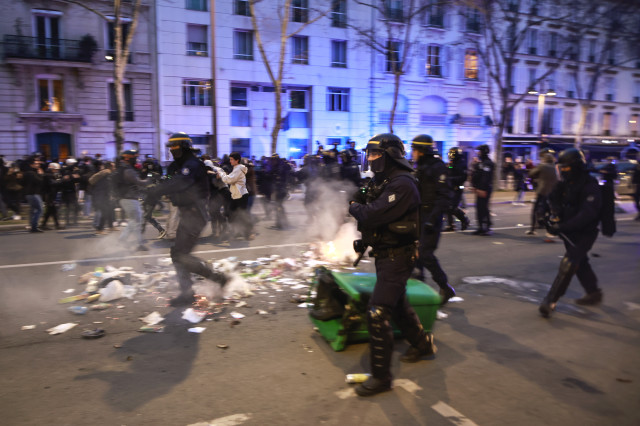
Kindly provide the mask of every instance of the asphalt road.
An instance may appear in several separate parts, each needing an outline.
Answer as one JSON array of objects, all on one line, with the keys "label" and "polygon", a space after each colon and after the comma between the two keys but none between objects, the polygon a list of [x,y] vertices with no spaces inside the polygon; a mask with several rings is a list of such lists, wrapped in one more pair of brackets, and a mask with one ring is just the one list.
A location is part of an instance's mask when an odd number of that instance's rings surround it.
[{"label": "asphalt road", "polygon": [[[201,335],[186,331],[193,325],[180,318],[183,310],[166,307],[166,299],[176,293],[174,285],[161,292],[138,293],[133,299],[119,299],[110,309],[74,316],[59,301],[65,289],[83,290],[76,278],[98,266],[132,266],[137,273],[150,272],[168,254],[170,243],[152,240],[155,233],[148,229],[150,252],[128,252],[115,244],[117,235],[94,237],[88,225],[36,235],[17,229],[0,229],[0,417],[3,425],[318,425],[640,425],[640,225],[628,199],[620,204],[627,213],[618,214],[618,233],[611,239],[600,237],[593,248],[591,260],[605,294],[602,307],[580,308],[571,301],[583,294],[575,279],[550,320],[540,318],[536,306],[553,279],[563,252],[561,243],[544,243],[542,236],[524,236],[531,208],[498,202],[510,199],[511,193],[498,193],[492,206],[496,233],[490,237],[475,237],[468,232],[444,234],[437,255],[462,301],[440,309],[447,317],[435,322],[435,336],[439,351],[434,359],[406,366],[397,360],[407,344],[398,339],[393,367],[395,390],[367,399],[359,398],[344,380],[345,374],[368,371],[368,345],[355,343],[336,353],[314,330],[305,310],[291,300],[306,290],[264,285],[244,300],[248,306],[223,305],[217,320],[197,324],[207,328]],[[276,255],[298,259],[319,234],[330,231],[330,227],[308,222],[298,193],[286,205],[294,228],[288,231],[271,230],[266,219],[257,223],[258,237],[253,242],[215,243],[204,237],[196,249],[202,258],[218,260],[232,255],[243,261]],[[155,310],[166,318],[164,333],[139,333],[140,318]],[[80,338],[81,330],[97,327],[107,330],[104,338],[89,340]],[[65,322],[79,322],[75,328],[52,337],[44,330]],[[234,310],[247,316],[235,322],[228,315]],[[373,263],[366,262],[358,270],[373,271]],[[63,264],[76,263],[74,270],[62,271]],[[262,218],[260,205],[256,205],[257,218]],[[35,325],[35,329],[21,330],[24,325]]]}]

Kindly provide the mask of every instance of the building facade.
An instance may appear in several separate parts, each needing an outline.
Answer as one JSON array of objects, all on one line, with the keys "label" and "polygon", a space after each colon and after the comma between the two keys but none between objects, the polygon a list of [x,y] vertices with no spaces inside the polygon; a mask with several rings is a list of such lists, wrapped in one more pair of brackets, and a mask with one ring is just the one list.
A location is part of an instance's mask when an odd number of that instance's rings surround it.
[{"label": "building facade", "polygon": [[[0,28],[3,38],[0,68],[0,124],[4,130],[0,141],[0,153],[12,160],[36,152],[41,152],[49,158],[63,160],[69,157],[100,154],[107,158],[115,158],[116,152],[113,134],[115,111],[113,68],[114,33],[113,28],[113,2],[96,0],[86,3],[106,16],[107,20],[79,6],[61,1],[3,1],[0,16]],[[142,153],[157,154],[158,148],[154,94],[154,40],[150,36],[153,25],[152,1],[144,1],[133,40],[130,59],[125,76],[125,148],[138,148]],[[125,32],[130,24],[130,19],[124,18]]]}]

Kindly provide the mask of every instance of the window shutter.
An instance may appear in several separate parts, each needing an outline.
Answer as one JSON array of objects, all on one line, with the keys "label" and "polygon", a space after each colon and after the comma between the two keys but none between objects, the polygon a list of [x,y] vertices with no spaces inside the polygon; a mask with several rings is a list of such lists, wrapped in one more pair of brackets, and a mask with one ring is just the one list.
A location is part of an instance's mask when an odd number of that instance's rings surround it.
[{"label": "window shutter", "polygon": [[610,133],[613,137],[614,136],[617,134],[617,114],[615,113],[611,113],[610,122]]},{"label": "window shutter", "polygon": [[441,57],[442,73],[442,77],[444,78],[448,78],[449,76],[449,68],[450,54],[450,50],[449,46],[442,46],[441,49]]}]

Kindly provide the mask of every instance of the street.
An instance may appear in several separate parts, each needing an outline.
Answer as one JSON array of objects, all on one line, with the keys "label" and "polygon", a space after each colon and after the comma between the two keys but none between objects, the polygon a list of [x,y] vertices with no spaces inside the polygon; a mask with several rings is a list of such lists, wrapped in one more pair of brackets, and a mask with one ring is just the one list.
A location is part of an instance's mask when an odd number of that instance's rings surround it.
[{"label": "street", "polygon": [[[434,327],[437,356],[414,364],[401,364],[398,359],[408,345],[397,339],[392,367],[395,390],[366,399],[356,396],[344,375],[368,372],[368,344],[353,344],[336,353],[313,328],[306,308],[299,306],[308,289],[274,282],[252,290],[253,295],[221,306],[222,312],[211,320],[194,325],[181,317],[185,308],[169,308],[165,301],[178,292],[173,282],[165,292],[140,291],[132,298],[116,299],[108,309],[75,316],[58,299],[83,292],[84,286],[77,283],[78,277],[101,266],[130,266],[137,274],[158,270],[158,260],[169,257],[170,242],[154,239],[156,232],[148,225],[146,235],[149,252],[126,252],[114,242],[118,235],[94,236],[88,222],[65,230],[31,234],[22,229],[0,229],[0,321],[0,412],[3,425],[262,425],[640,425],[640,287],[640,222],[632,221],[636,214],[629,198],[619,201],[618,231],[613,238],[599,237],[590,256],[604,294],[604,303],[598,307],[579,307],[572,302],[583,294],[576,277],[551,319],[540,318],[537,307],[555,275],[564,250],[561,242],[544,242],[544,231],[526,237],[532,205],[512,206],[513,192],[497,192],[491,205],[495,234],[489,237],[472,236],[475,214],[472,206],[467,210],[473,225],[467,232],[443,233],[437,255],[462,301],[447,303]],[[285,204],[293,229],[285,231],[271,229],[258,202],[255,207],[257,239],[227,243],[214,243],[204,236],[194,251],[202,259],[246,261],[277,256],[296,260],[297,266],[320,230],[309,225],[299,192]],[[140,319],[155,310],[165,317],[163,333],[140,333]],[[59,335],[49,335],[45,330],[70,321],[79,325]],[[82,330],[104,328],[106,336],[96,339],[81,338]],[[373,260],[366,257],[357,270],[373,272]],[[200,334],[187,331],[196,325],[207,328]],[[234,320],[229,313],[239,312],[246,317]]]}]

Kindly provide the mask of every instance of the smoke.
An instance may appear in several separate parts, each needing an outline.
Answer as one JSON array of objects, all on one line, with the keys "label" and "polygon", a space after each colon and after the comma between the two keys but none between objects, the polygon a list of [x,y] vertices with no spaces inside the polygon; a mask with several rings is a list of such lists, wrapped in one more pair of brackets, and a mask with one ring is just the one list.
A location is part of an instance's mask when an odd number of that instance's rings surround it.
[{"label": "smoke", "polygon": [[312,200],[305,203],[305,207],[309,216],[309,224],[307,231],[307,236],[317,238],[323,241],[330,241],[335,239],[338,235],[343,224],[349,220],[348,209],[348,202],[352,195],[358,189],[352,184],[347,182],[315,180],[306,190],[313,192]]}]

